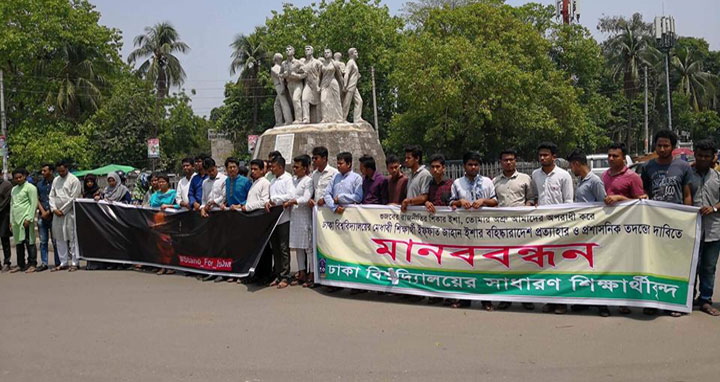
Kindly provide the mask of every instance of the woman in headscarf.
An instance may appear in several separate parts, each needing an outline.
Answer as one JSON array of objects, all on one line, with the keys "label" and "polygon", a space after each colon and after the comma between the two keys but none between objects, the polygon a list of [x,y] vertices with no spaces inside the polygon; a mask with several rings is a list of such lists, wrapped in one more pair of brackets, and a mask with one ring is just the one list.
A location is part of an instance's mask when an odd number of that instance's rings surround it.
[{"label": "woman in headscarf", "polygon": [[95,175],[91,174],[88,174],[84,177],[83,184],[82,198],[93,199],[99,192],[99,187],[97,183],[97,179]]},{"label": "woman in headscarf", "polygon": [[96,200],[103,199],[110,202],[116,202],[121,203],[130,204],[132,200],[130,191],[122,184],[120,176],[115,172],[109,172],[107,179],[108,185],[103,191],[101,195],[96,196]]}]

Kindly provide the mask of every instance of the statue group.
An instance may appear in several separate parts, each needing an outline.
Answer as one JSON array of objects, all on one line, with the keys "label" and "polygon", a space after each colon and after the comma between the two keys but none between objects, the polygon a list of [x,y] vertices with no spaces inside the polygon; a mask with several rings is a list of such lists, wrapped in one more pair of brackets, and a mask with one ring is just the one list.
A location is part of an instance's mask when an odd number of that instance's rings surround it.
[{"label": "statue group", "polygon": [[334,53],[329,49],[325,49],[321,60],[314,57],[314,47],[305,46],[305,57],[300,59],[295,58],[295,49],[288,45],[284,61],[281,53],[275,53],[271,70],[271,76],[276,92],[274,107],[276,126],[295,124],[322,123],[346,123],[350,108],[350,104],[354,102],[353,122],[358,123],[362,121],[362,99],[357,88],[360,75],[356,61],[358,57],[357,49],[353,48],[348,49],[348,62],[343,64],[341,52]]}]

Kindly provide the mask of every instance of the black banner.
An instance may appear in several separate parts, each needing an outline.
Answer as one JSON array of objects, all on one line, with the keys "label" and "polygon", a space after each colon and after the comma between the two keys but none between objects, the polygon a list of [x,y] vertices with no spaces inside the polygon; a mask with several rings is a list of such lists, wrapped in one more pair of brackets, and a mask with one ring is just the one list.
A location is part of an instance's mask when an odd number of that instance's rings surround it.
[{"label": "black banner", "polygon": [[148,265],[207,274],[240,277],[252,275],[282,212],[282,207],[273,207],[269,214],[262,210],[247,213],[236,211],[211,211],[208,218],[201,217],[199,213],[187,211],[169,211],[86,200],[76,200],[75,205],[77,241],[77,247],[80,257],[86,260],[117,263]]}]

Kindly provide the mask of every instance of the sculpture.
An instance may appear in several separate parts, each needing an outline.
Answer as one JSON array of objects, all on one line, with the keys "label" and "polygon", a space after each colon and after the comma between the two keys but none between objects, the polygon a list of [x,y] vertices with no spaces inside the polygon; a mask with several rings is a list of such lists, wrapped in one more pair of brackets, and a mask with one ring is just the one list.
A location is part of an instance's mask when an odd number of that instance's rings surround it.
[{"label": "sculpture", "polygon": [[302,101],[303,85],[302,62],[294,58],[295,52],[295,48],[289,45],[286,50],[287,59],[282,64],[281,78],[283,78],[286,82],[293,108],[294,114],[294,118],[293,123],[296,124],[301,122],[303,118]]},{"label": "sculpture", "polygon": [[284,79],[281,77],[282,71],[282,65],[283,56],[279,53],[275,53],[273,59],[274,64],[271,69],[271,78],[277,95],[274,104],[274,111],[276,126],[281,126],[285,124],[290,124],[293,120],[292,113],[288,99],[288,94]]},{"label": "sculpture", "polygon": [[345,93],[342,101],[343,113],[343,119],[347,119],[349,112],[351,102],[354,102],[354,107],[353,122],[357,123],[363,121],[362,116],[362,108],[363,102],[357,87],[358,81],[361,76],[358,69],[356,62],[358,55],[357,49],[351,47],[348,51],[349,58],[345,66],[344,83],[344,87]]},{"label": "sculpture", "polygon": [[321,68],[320,95],[320,110],[322,117],[321,123],[330,123],[343,122],[344,118],[341,100],[340,85],[343,81],[342,70],[337,62],[333,58],[333,52],[329,49],[325,49],[324,54],[324,62]]},{"label": "sculpture", "polygon": [[318,105],[320,102],[320,88],[319,90],[320,77],[323,64],[313,56],[314,52],[314,48],[309,45],[305,47],[305,60],[301,70],[301,75],[305,80],[305,84],[302,93],[302,123],[316,122],[319,120]]},{"label": "sculpture", "polygon": [[[334,60],[337,64],[341,70],[341,76],[344,76],[345,70],[345,63],[342,62],[342,53],[337,51],[334,55]],[[344,88],[344,83],[341,82],[340,85],[341,85],[341,89]]]}]

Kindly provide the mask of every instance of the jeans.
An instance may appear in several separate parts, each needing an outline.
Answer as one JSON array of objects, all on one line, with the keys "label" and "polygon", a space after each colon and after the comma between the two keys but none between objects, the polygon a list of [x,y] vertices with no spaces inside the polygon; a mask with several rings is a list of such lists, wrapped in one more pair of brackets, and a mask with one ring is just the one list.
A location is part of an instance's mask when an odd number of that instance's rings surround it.
[{"label": "jeans", "polygon": [[[52,219],[48,220],[42,219],[40,216],[38,219],[38,227],[40,242],[40,251],[42,264],[48,265],[48,244],[51,233],[52,227]],[[58,266],[60,263],[57,246],[53,236],[52,241],[54,253],[54,265]]]},{"label": "jeans", "polygon": [[716,271],[716,267],[720,251],[720,241],[705,242],[703,241],[700,246],[700,251],[697,269],[699,284],[700,300],[708,302],[711,302],[711,300],[714,288],[714,282]]}]

